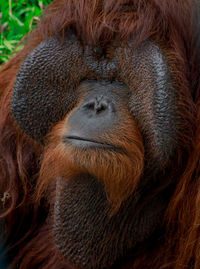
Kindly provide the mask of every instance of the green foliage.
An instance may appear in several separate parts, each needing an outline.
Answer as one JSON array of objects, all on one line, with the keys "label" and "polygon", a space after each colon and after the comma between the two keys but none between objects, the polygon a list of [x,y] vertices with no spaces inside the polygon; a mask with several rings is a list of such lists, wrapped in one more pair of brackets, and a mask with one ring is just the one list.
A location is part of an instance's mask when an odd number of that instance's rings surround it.
[{"label": "green foliage", "polygon": [[22,48],[22,44],[19,44],[19,42],[36,24],[45,6],[49,4],[53,0],[0,0],[0,64],[8,60],[14,53]]}]

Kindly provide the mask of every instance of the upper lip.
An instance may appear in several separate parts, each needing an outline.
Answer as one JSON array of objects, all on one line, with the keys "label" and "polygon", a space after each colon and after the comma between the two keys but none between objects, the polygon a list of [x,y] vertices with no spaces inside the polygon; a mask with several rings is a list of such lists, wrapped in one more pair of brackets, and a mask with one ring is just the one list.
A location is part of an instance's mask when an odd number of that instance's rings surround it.
[{"label": "upper lip", "polygon": [[86,142],[91,143],[91,146],[93,146],[105,148],[117,151],[122,151],[121,147],[118,147],[114,145],[104,142],[99,141],[94,139],[81,137],[72,135],[67,135],[63,137],[63,142],[69,142],[70,140],[74,140]]}]

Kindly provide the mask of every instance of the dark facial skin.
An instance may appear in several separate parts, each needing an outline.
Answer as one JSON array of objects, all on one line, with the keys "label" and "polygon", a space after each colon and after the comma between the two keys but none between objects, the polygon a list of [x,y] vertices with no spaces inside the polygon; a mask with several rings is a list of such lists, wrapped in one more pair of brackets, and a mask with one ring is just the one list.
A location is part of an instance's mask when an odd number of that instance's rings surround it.
[{"label": "dark facial skin", "polygon": [[74,146],[86,148],[89,147],[107,147],[114,150],[117,150],[114,145],[110,145],[103,142],[101,138],[103,134],[111,133],[113,130],[117,129],[120,124],[119,123],[123,121],[123,115],[122,110],[128,106],[128,96],[130,93],[129,89],[122,83],[101,81],[100,82],[92,81],[87,81],[80,84],[79,91],[80,92],[79,99],[83,95],[84,100],[80,105],[71,115],[68,120],[67,125],[67,131],[64,137],[64,143],[70,143]]},{"label": "dark facial skin", "polygon": [[[16,80],[11,107],[14,115],[21,128],[29,135],[42,143],[44,137],[54,125],[64,118],[69,111],[75,106],[78,98],[77,89],[82,81],[88,78],[92,78],[98,81],[106,80],[109,81],[122,81],[130,89],[131,93],[129,103],[130,108],[133,115],[140,124],[141,120],[145,122],[146,127],[140,126],[143,130],[147,139],[151,139],[148,134],[150,128],[154,140],[157,139],[154,144],[156,148],[161,148],[167,142],[172,153],[174,143],[169,139],[168,130],[170,124],[170,129],[176,136],[176,131],[175,122],[177,117],[174,105],[177,97],[174,90],[170,70],[165,57],[159,47],[153,41],[147,41],[135,50],[133,41],[127,44],[122,44],[117,47],[115,43],[109,45],[109,51],[113,51],[111,55],[102,54],[101,58],[94,48],[87,46],[83,49],[81,45],[74,35],[68,35],[62,45],[57,38],[53,37],[43,42],[30,53],[22,65]],[[167,157],[163,155],[163,160]],[[152,130],[158,130],[156,133]]]}]

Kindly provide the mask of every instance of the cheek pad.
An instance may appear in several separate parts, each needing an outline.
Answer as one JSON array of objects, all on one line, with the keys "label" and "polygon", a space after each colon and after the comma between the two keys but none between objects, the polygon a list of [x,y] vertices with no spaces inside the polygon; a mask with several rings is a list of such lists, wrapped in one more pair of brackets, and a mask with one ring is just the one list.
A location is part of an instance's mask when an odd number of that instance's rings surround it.
[{"label": "cheek pad", "polygon": [[16,79],[11,106],[13,113],[18,124],[28,135],[37,140],[41,141],[53,124],[61,120],[64,116],[72,107],[75,100],[74,84],[73,86],[71,81],[76,80],[77,70],[76,64],[80,59],[80,52],[78,47],[72,40],[68,40],[66,47],[65,44],[61,46],[56,38],[51,38],[40,44],[30,53],[22,64]]},{"label": "cheek pad", "polygon": [[93,51],[86,47],[84,51],[82,47],[72,34],[70,37],[61,42],[55,37],[50,38],[37,46],[27,57],[21,66],[18,74],[16,78],[11,106],[11,109],[18,124],[24,131],[27,134],[37,141],[42,141],[44,137],[55,123],[63,119],[66,114],[74,105],[76,97],[75,90],[80,83],[82,79],[89,77],[108,79],[110,72],[114,75],[116,72],[116,59],[114,59],[109,63],[105,60],[103,60],[99,63],[93,56]]},{"label": "cheek pad", "polygon": [[39,44],[27,57],[21,66],[15,82],[13,97],[11,103],[11,109],[17,122],[24,132],[39,142],[43,142],[44,137],[55,124],[64,118],[67,113],[72,109],[76,101],[76,89],[83,79],[93,78],[99,80],[116,80],[121,81],[129,87],[131,93],[130,104],[130,110],[137,122],[145,142],[146,154],[151,154],[152,159],[160,163],[165,162],[174,151],[176,146],[177,126],[178,120],[176,102],[177,94],[173,87],[172,83],[170,70],[164,55],[161,50],[155,42],[148,40],[143,43],[138,48],[134,48],[134,41],[123,42],[118,46],[110,47],[113,52],[113,57],[106,58],[105,54],[100,60],[95,53],[95,49],[85,46],[84,48],[74,35],[70,34],[61,43],[56,37],[52,37]]}]

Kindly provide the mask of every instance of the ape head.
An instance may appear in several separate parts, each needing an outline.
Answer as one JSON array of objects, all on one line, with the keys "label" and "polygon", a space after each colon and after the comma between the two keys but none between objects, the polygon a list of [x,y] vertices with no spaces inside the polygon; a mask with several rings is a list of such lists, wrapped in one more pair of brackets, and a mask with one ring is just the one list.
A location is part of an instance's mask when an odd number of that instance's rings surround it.
[{"label": "ape head", "polygon": [[[20,131],[25,133],[26,140],[35,141],[42,150],[35,203],[44,198],[49,207],[47,214],[48,223],[47,228],[54,246],[63,260],[81,268],[110,268],[119,264],[121,260],[151,238],[163,227],[163,217],[169,204],[177,184],[177,180],[186,168],[192,149],[196,124],[196,109],[187,74],[187,56],[182,47],[184,42],[177,39],[173,45],[173,37],[165,43],[163,38],[164,32],[139,40],[137,30],[133,30],[131,35],[125,38],[119,35],[111,35],[105,39],[105,33],[94,42],[91,38],[80,33],[81,17],[79,13],[75,26],[64,28],[63,34],[51,34],[29,49],[22,61],[15,80],[10,105],[12,116]],[[119,12],[129,14],[130,8],[134,10],[133,21],[139,25],[136,18],[145,7],[134,4],[123,5],[119,0],[115,12],[116,19]],[[63,7],[56,1],[49,10],[50,14]],[[98,19],[102,11],[112,14],[110,7],[105,7],[95,15]],[[80,6],[64,6],[69,14],[71,7],[78,13]],[[85,3],[83,15],[87,11]],[[152,4],[150,16],[154,9]],[[150,8],[148,0],[146,8]]]},{"label": "ape head", "polygon": [[[145,198],[135,186],[149,184],[169,166],[170,160],[174,158],[179,150],[180,141],[185,137],[184,147],[189,144],[188,130],[192,130],[193,118],[186,117],[192,106],[192,100],[188,92],[184,92],[177,88],[176,83],[173,79],[173,73],[165,55],[156,43],[149,40],[141,44],[139,48],[134,48],[134,40],[115,47],[112,42],[107,50],[113,53],[107,55],[106,51],[101,55],[89,46],[83,48],[74,35],[67,35],[61,45],[55,36],[44,41],[39,45],[27,56],[20,69],[16,80],[12,102],[12,111],[21,128],[29,135],[41,142],[45,141],[44,137],[55,124],[46,153],[41,171],[41,186],[48,185],[55,181],[54,224],[56,243],[64,255],[73,262],[88,268],[106,268],[112,265],[113,261],[137,243],[143,240],[153,232],[168,202],[163,192],[151,201],[151,205],[143,205],[143,215],[136,204],[141,202]],[[172,183],[171,179],[162,176],[162,180],[158,179],[160,188],[162,183],[166,188]],[[109,216],[109,200],[115,211],[122,207],[115,216]],[[125,230],[130,232],[123,235]],[[47,182],[47,175],[51,176]]]}]

